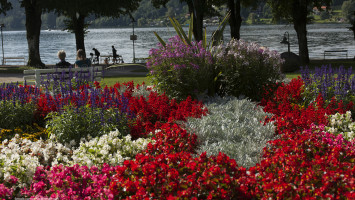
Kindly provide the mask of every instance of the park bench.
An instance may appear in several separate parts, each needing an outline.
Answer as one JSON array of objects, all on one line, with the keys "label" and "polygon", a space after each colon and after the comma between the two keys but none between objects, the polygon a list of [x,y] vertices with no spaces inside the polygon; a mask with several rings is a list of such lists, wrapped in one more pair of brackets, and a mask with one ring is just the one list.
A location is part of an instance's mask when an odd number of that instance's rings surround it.
[{"label": "park bench", "polygon": [[6,63],[11,62],[23,62],[24,64],[25,65],[26,65],[26,61],[25,57],[4,57],[4,65],[6,65]]},{"label": "park bench", "polygon": [[[81,77],[83,77],[89,81],[100,81],[103,74],[103,67],[101,66],[94,66],[96,67],[78,68],[62,68],[42,69],[24,70],[24,81],[26,81],[27,85],[31,85],[35,84],[36,86],[40,86],[42,81],[52,81],[55,79],[59,79],[64,76],[65,79],[71,78],[76,74]],[[50,79],[52,80],[47,80]]]},{"label": "park bench", "polygon": [[346,56],[347,60],[348,58],[348,50],[325,50],[324,53],[324,60],[326,56],[340,56],[338,55],[342,56]]}]

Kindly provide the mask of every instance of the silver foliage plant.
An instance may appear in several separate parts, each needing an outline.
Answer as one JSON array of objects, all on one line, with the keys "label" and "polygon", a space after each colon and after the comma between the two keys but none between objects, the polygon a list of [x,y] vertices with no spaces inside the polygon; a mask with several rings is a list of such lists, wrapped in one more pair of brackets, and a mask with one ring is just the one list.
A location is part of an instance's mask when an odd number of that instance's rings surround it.
[{"label": "silver foliage plant", "polygon": [[263,124],[266,116],[271,116],[271,114],[265,112],[252,101],[245,99],[239,99],[235,97],[218,97],[209,100],[206,105],[210,114],[199,119],[195,118],[190,118],[184,123],[185,127],[189,132],[194,133],[198,136],[198,141],[199,145],[197,153],[205,152],[209,155],[217,155],[220,151],[237,161],[238,165],[248,168],[254,165],[260,161],[262,151],[268,142],[274,138],[275,130],[273,123]]}]

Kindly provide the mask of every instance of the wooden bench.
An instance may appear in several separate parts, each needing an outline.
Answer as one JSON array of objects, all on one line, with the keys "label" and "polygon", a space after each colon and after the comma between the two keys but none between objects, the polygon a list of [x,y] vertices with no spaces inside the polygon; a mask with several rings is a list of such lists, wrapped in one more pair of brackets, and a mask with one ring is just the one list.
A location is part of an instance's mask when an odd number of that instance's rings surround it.
[{"label": "wooden bench", "polygon": [[[24,82],[25,80],[28,85],[33,85],[34,83],[37,87],[41,85],[41,81],[45,81],[49,79],[60,79],[61,77],[67,79],[71,79],[76,74],[74,73],[80,74],[77,76],[86,77],[87,80],[92,81],[100,81],[103,73],[103,67],[101,66],[94,66],[96,67],[78,68],[60,68],[44,69],[24,70]],[[50,80],[48,81],[52,81],[54,80]]]},{"label": "wooden bench", "polygon": [[26,61],[25,57],[4,57],[4,65],[8,62],[23,62],[24,64],[25,65],[26,65]]},{"label": "wooden bench", "polygon": [[339,56],[339,54],[343,56],[346,56],[347,60],[348,58],[348,50],[328,50],[324,51],[324,60],[326,56]]}]

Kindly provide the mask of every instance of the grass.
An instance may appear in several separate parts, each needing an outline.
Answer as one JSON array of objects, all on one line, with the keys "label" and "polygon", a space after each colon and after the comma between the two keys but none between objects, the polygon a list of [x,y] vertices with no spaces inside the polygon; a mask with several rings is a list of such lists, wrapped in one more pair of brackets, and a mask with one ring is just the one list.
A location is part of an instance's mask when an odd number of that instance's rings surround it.
[{"label": "grass", "polygon": [[148,79],[147,77],[135,77],[129,76],[131,77],[111,77],[103,78],[101,81],[101,86],[112,86],[116,83],[119,82],[121,83],[126,82],[133,81],[135,85],[145,83],[146,85],[150,85],[151,83]]}]

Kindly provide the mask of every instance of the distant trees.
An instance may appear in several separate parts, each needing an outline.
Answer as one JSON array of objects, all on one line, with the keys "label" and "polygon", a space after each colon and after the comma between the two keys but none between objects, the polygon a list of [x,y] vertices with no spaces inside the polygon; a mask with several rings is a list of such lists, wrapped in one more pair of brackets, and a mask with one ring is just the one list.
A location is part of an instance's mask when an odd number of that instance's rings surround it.
[{"label": "distant trees", "polygon": [[296,31],[299,45],[299,54],[302,64],[309,63],[309,57],[307,35],[307,24],[309,21],[308,15],[312,12],[311,8],[316,7],[321,11],[321,6],[325,6],[329,7],[333,0],[286,0],[288,1],[282,0],[267,0],[268,4],[272,7],[273,18],[277,20],[281,19],[285,19],[292,23],[293,23],[295,31]]}]

